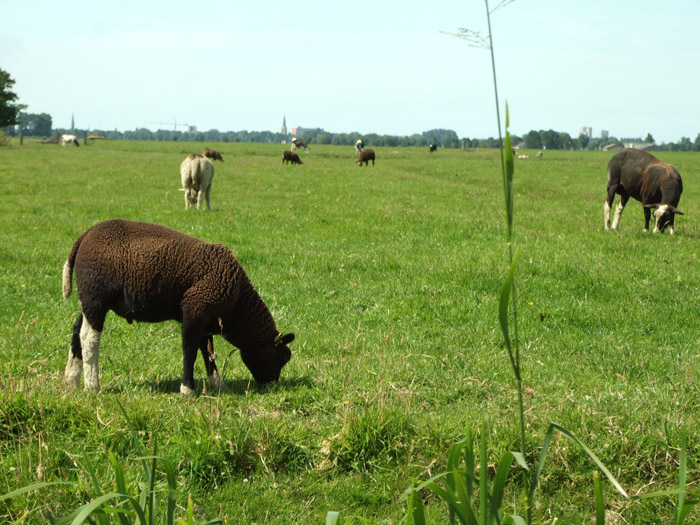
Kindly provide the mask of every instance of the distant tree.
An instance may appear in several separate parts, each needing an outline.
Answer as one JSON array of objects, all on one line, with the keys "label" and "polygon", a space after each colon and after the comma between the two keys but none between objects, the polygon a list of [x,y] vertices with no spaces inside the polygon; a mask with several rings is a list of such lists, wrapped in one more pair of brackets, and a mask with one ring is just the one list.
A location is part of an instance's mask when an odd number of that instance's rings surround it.
[{"label": "distant tree", "polygon": [[578,138],[578,141],[580,149],[585,149],[587,148],[590,141],[590,137],[586,134],[585,133],[581,133]]},{"label": "distant tree", "polygon": [[695,139],[694,144],[694,151],[700,151],[700,132]]},{"label": "distant tree", "polygon": [[52,120],[51,116],[45,113],[37,114],[25,113],[21,112],[19,116],[20,131],[25,135],[29,136],[48,137],[52,135]]},{"label": "distant tree", "polygon": [[649,143],[655,143],[655,141],[651,133],[648,133],[645,139],[644,138],[644,142]]},{"label": "distant tree", "polygon": [[14,102],[19,98],[12,90],[12,86],[16,83],[5,70],[0,69],[0,129],[9,126],[13,126],[19,123],[19,115],[22,110],[26,108],[26,105],[18,104]]},{"label": "distant tree", "polygon": [[524,138],[525,147],[529,149],[538,149],[542,148],[542,143],[539,132],[532,130],[526,134]]},{"label": "distant tree", "polygon": [[561,134],[551,129],[546,131],[540,131],[540,136],[542,144],[542,147],[551,150],[557,150],[561,149]]}]

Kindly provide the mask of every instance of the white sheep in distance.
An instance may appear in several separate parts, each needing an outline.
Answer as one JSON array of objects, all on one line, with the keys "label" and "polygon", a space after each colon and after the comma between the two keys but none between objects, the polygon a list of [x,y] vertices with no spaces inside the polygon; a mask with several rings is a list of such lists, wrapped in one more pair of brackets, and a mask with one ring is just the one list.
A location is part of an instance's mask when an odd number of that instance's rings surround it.
[{"label": "white sheep in distance", "polygon": [[72,341],[65,372],[65,384],[76,389],[80,387],[80,376],[82,370],[86,389],[99,392],[99,349],[106,316],[109,310],[131,323],[135,321],[153,323],[174,319],[182,324],[183,371],[180,393],[194,395],[193,369],[199,348],[204,359],[210,384],[216,388],[224,388],[214,360],[212,335],[219,335],[240,350],[241,358],[259,385],[279,381],[281,369],[292,358],[288,344],[295,338],[293,333],[283,334],[277,330],[273,317],[232,252],[225,245],[208,243],[160,225],[116,219],[100,223],[85,231],[73,244],[63,270],[63,296],[68,299],[72,292],[72,277],[74,272],[82,311],[74,324]]},{"label": "white sheep in distance", "polygon": [[191,154],[181,164],[180,171],[181,175],[182,189],[185,195],[185,210],[196,205],[197,209],[201,210],[203,198],[206,198],[207,210],[210,210],[210,193],[215,170],[212,162],[206,156],[199,154]]}]

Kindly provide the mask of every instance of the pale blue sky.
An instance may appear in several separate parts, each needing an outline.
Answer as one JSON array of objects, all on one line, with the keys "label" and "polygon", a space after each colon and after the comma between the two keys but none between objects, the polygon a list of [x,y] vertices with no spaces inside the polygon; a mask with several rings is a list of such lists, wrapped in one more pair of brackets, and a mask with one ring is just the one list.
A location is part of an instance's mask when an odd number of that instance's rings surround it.
[{"label": "pale blue sky", "polygon": [[[279,130],[285,114],[288,126],[321,127],[329,131],[408,135],[435,128],[454,129],[460,137],[481,138],[497,135],[489,52],[443,32],[456,32],[462,27],[488,35],[483,0],[389,0],[338,2],[329,0],[269,1],[213,0],[196,6],[194,2],[113,0],[109,2],[0,0],[3,22],[0,37],[0,66],[16,80],[14,90],[31,113],[50,113],[55,127],[68,127],[74,114],[77,127],[104,129],[169,128],[172,122],[196,125],[199,130]],[[510,102],[511,133],[524,134],[533,129],[553,129],[577,136],[581,126],[591,126],[596,137],[603,128],[618,137],[654,135],[658,142],[677,141],[682,135],[694,139],[700,132],[699,62],[700,50],[700,0],[645,1],[641,0],[600,0],[572,1],[518,0],[492,13],[500,100]]]}]

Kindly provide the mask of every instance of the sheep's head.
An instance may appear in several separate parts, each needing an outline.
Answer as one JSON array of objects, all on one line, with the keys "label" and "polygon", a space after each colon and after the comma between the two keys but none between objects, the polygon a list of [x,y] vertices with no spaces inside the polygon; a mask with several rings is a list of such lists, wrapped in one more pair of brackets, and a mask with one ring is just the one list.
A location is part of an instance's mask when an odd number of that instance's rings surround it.
[{"label": "sheep's head", "polygon": [[655,218],[655,225],[654,232],[662,232],[669,226],[673,227],[675,214],[683,215],[683,212],[671,205],[667,204],[648,204],[643,206],[646,208],[654,209],[653,214]]},{"label": "sheep's head", "polygon": [[280,374],[281,370],[291,358],[291,351],[288,345],[294,340],[295,336],[293,333],[278,333],[274,339],[263,347],[252,352],[241,350],[241,356],[244,362],[252,374],[255,380],[259,385],[263,385],[279,381]]}]

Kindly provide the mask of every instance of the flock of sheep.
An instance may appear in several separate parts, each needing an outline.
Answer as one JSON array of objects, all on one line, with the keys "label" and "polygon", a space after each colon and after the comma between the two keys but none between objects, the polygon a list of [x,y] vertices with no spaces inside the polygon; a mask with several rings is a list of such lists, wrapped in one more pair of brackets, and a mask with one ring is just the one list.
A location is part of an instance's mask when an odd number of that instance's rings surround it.
[{"label": "flock of sheep", "polygon": [[[217,334],[239,349],[242,360],[258,384],[262,385],[279,380],[281,370],[292,357],[288,344],[294,340],[294,334],[278,331],[273,317],[232,252],[224,245],[208,243],[160,225],[116,219],[102,222],[85,231],[73,244],[63,270],[63,297],[70,298],[74,273],[82,312],[74,323],[72,340],[65,372],[65,383],[73,388],[79,388],[81,373],[87,389],[97,392],[100,387],[98,366],[100,341],[107,312],[111,310],[128,321],[153,322],[176,320],[182,324],[183,371],[180,392],[190,396],[195,394],[193,369],[198,351],[203,357],[210,386],[218,390],[226,388],[215,363],[212,335]],[[676,169],[644,151],[627,149],[613,156],[608,166],[607,199],[604,205],[605,229],[617,229],[625,205],[630,197],[642,202],[647,232],[652,209],[655,219],[654,233],[668,228],[673,235],[675,215],[684,214],[677,208],[683,188],[680,175]],[[204,200],[210,210],[210,194],[214,171],[213,160],[224,161],[217,150],[207,149],[201,154],[189,155],[182,163],[180,169],[186,209],[195,206],[200,210]],[[375,153],[358,140],[355,146],[358,154],[358,165],[374,163]],[[283,162],[302,164],[297,154],[292,151],[284,151]],[[621,196],[611,225],[610,214],[615,195]],[[293,148],[309,146],[292,142]]]}]

